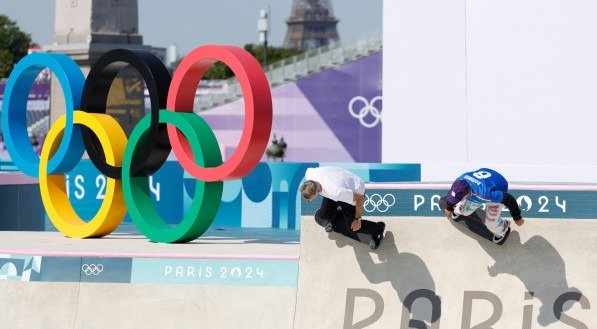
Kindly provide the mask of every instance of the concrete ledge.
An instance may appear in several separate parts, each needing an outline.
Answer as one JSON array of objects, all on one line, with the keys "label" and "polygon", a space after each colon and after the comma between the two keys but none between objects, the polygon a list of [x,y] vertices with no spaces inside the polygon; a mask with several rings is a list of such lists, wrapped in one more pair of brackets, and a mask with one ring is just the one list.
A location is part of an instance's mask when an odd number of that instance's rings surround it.
[{"label": "concrete ledge", "polygon": [[114,234],[98,239],[68,239],[57,232],[0,232],[0,298],[7,307],[0,308],[0,327],[13,328],[196,328],[293,328],[298,271],[298,243],[296,231],[239,229],[230,231],[212,231],[191,243],[183,244],[160,244],[151,242],[141,235],[132,233]]}]

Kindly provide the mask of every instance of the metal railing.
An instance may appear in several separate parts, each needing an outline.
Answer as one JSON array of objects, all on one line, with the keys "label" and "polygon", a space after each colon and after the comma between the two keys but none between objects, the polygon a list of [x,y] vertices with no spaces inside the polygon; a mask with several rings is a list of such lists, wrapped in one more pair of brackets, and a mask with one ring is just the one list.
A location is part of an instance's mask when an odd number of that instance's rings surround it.
[{"label": "metal railing", "polygon": [[[267,78],[271,87],[273,87],[302,78],[308,75],[346,63],[379,51],[382,49],[382,34],[377,32],[352,43],[328,45],[302,53],[297,55],[269,65],[264,68]],[[222,93],[204,94],[196,95],[194,106],[195,111],[201,111],[236,100],[242,96],[242,92],[238,83],[237,79],[234,77],[225,81],[225,88],[226,92]]]}]

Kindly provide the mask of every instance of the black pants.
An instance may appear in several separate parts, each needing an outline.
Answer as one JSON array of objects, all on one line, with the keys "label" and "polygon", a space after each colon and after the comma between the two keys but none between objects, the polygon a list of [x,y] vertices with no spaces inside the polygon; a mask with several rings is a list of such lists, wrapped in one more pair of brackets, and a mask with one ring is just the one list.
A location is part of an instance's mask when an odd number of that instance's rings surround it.
[{"label": "black pants", "polygon": [[382,228],[378,223],[366,220],[361,220],[361,227],[358,231],[354,231],[351,229],[351,225],[355,218],[356,207],[348,203],[336,201],[324,197],[320,208],[315,215],[315,219],[318,224],[325,227],[330,221],[334,227],[334,231],[338,232],[346,236],[355,240],[364,241],[369,239],[358,238],[360,233],[369,237],[382,233]]}]

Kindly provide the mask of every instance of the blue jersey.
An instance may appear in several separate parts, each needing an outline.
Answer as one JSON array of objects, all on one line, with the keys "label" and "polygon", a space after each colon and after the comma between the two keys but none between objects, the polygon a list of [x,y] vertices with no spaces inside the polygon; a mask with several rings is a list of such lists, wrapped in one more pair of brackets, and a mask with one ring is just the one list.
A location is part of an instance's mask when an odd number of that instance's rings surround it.
[{"label": "blue jersey", "polygon": [[472,202],[483,203],[491,202],[498,203],[502,203],[504,199],[504,196],[508,189],[508,182],[500,173],[488,168],[482,168],[475,171],[464,173],[458,179],[467,181],[471,189],[471,196],[467,198]]}]

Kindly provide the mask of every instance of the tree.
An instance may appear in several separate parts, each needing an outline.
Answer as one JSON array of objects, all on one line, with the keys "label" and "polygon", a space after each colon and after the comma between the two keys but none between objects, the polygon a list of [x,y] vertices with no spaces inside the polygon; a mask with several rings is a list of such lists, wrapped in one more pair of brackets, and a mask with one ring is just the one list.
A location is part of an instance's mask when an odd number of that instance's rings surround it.
[{"label": "tree", "polygon": [[19,29],[15,22],[10,20],[8,16],[0,15],[0,77],[8,77],[14,65],[22,58],[27,55],[29,47],[31,46],[31,39],[30,35],[23,32]]},{"label": "tree", "polygon": [[[279,61],[296,55],[302,52],[295,48],[269,47],[268,45],[267,50],[268,65]],[[246,50],[254,56],[259,62],[263,64],[264,54],[264,47],[261,45],[248,44],[244,46],[245,51]]]},{"label": "tree", "polygon": [[[231,69],[221,62],[217,62],[204,74],[203,79],[207,80],[222,79],[227,79],[233,76]],[[268,63],[273,63],[298,54],[301,52],[296,49],[292,49],[277,47],[268,47]],[[251,53],[263,66],[264,47],[251,44],[245,44],[244,49]],[[172,70],[173,72],[183,58],[181,58],[172,65]]]}]

